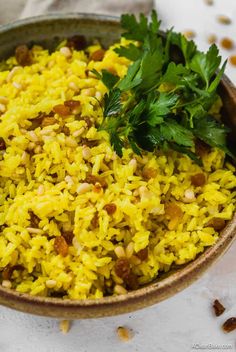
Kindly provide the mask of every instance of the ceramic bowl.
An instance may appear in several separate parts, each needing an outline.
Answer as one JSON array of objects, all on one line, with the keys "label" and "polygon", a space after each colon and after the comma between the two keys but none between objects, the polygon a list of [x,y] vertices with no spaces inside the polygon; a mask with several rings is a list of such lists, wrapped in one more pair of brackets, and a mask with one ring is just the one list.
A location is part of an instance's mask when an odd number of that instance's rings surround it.
[{"label": "ceramic bowl", "polygon": [[[91,318],[107,316],[130,312],[162,301],[184,289],[197,279],[223,254],[234,240],[236,232],[236,215],[226,226],[215,245],[207,249],[193,261],[186,265],[173,270],[164,277],[162,277],[150,284],[135,291],[130,292],[124,295],[107,297],[95,300],[64,300],[56,298],[50,298],[36,297],[14,291],[0,286],[0,304],[25,312],[34,314],[68,319],[83,318]],[[50,15],[31,18],[0,27],[0,59],[6,58],[13,53],[16,46],[23,43],[30,44],[36,43],[41,44],[50,49],[55,46],[60,40],[76,34],[84,35],[88,40],[92,40],[96,38],[106,47],[118,39],[121,32],[119,22],[119,18],[104,16],[81,14],[65,14],[61,15]],[[221,82],[219,90],[223,100],[223,108],[222,113],[225,121],[233,130],[229,141],[233,144],[236,133],[236,89],[225,75]]]}]

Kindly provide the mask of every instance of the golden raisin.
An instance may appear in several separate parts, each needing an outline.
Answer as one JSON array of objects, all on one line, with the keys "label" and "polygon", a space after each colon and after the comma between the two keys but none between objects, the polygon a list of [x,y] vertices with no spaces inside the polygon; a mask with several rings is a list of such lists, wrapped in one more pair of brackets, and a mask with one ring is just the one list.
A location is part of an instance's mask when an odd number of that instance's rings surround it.
[{"label": "golden raisin", "polygon": [[66,256],[68,253],[68,245],[64,237],[62,236],[58,236],[60,237],[56,237],[54,243],[54,248],[57,253],[63,256]]},{"label": "golden raisin", "polygon": [[104,57],[105,53],[106,52],[102,49],[99,49],[92,53],[90,59],[94,61],[102,61]]},{"label": "golden raisin", "polygon": [[225,322],[222,327],[224,331],[228,333],[236,329],[236,317],[232,317],[227,320]]},{"label": "golden raisin", "polygon": [[95,214],[94,215],[94,216],[91,221],[91,224],[93,228],[97,228],[99,224],[99,218],[97,210]]},{"label": "golden raisin", "polygon": [[229,60],[232,65],[235,66],[236,66],[236,55],[231,55],[233,56],[230,56]]},{"label": "golden raisin", "polygon": [[128,277],[128,276],[130,273],[130,264],[127,258],[123,257],[122,258],[118,258],[115,263],[115,267],[114,267],[116,275],[121,278],[124,279],[122,278]]},{"label": "golden raisin", "polygon": [[44,117],[42,121],[42,125],[41,123],[42,127],[44,127],[49,126],[54,124],[57,123],[57,120],[53,117],[46,116],[48,117]]},{"label": "golden raisin", "polygon": [[102,187],[100,183],[98,182],[96,182],[93,188],[93,191],[97,193],[99,193],[102,189]]},{"label": "golden raisin", "polygon": [[53,110],[54,112],[61,116],[66,116],[70,115],[71,112],[69,107],[68,107],[63,104],[59,104],[55,106],[54,105]]},{"label": "golden raisin", "polygon": [[213,304],[213,308],[216,316],[219,316],[223,314],[225,310],[225,307],[221,304],[219,300],[216,299]]},{"label": "golden raisin", "polygon": [[30,222],[32,227],[37,228],[38,228],[39,222],[40,222],[40,218],[31,211],[29,212],[30,218]]},{"label": "golden raisin", "polygon": [[147,180],[152,179],[150,178],[155,178],[157,175],[157,170],[153,168],[149,167],[145,168],[144,168],[142,172],[143,178]]},{"label": "golden raisin", "polygon": [[206,183],[206,178],[204,174],[202,173],[198,173],[196,174],[191,176],[191,181],[192,185],[197,186],[195,187],[202,186]]},{"label": "golden raisin", "polygon": [[70,136],[70,130],[67,126],[63,126],[62,131],[66,136]]},{"label": "golden raisin", "polygon": [[5,280],[10,280],[12,276],[14,270],[22,270],[25,268],[21,265],[16,265],[12,266],[8,265],[3,269],[2,274],[2,279]]},{"label": "golden raisin", "polygon": [[15,55],[17,63],[22,66],[27,66],[32,64],[32,58],[31,53],[27,46],[25,45],[19,45],[15,50]]},{"label": "golden raisin", "polygon": [[0,150],[5,150],[6,149],[6,145],[4,140],[1,136],[0,139]]},{"label": "golden raisin", "polygon": [[92,184],[100,183],[98,184],[100,184],[102,188],[107,188],[107,183],[104,179],[104,178],[98,176],[92,175],[91,174],[86,176],[85,182]]},{"label": "golden raisin", "polygon": [[67,244],[70,245],[72,244],[72,242],[74,235],[72,231],[64,231],[62,234],[62,235],[66,241]]},{"label": "golden raisin", "polygon": [[80,105],[80,101],[72,100],[67,100],[69,101],[65,101],[64,104],[64,105],[70,109],[71,110],[72,110],[79,107]]},{"label": "golden raisin", "polygon": [[124,277],[124,281],[128,289],[133,290],[134,290],[138,289],[139,285],[138,280],[137,274],[136,276],[133,272],[131,272],[126,276]]},{"label": "golden raisin", "polygon": [[84,117],[84,119],[86,123],[88,128],[92,127],[93,123],[91,119],[88,117]]},{"label": "golden raisin", "polygon": [[66,46],[73,48],[77,50],[82,50],[86,48],[87,44],[86,38],[84,36],[80,35],[76,35],[67,39],[67,43]]},{"label": "golden raisin", "polygon": [[232,40],[229,38],[226,37],[222,39],[220,43],[222,47],[223,48],[227,50],[231,50],[234,46],[233,40]]},{"label": "golden raisin", "polygon": [[104,208],[109,215],[110,215],[114,214],[117,208],[115,204],[113,203],[108,203],[110,204],[106,204],[104,207]]},{"label": "golden raisin", "polygon": [[225,226],[225,220],[221,218],[214,217],[214,219],[213,217],[209,223],[210,224],[208,225],[213,227],[215,231],[221,231]]},{"label": "golden raisin", "polygon": [[[82,144],[92,148],[93,147],[98,146],[99,142],[98,140],[90,140],[86,138],[81,138],[81,142]],[[86,123],[87,123],[87,122],[85,119]]]},{"label": "golden raisin", "polygon": [[4,268],[2,272],[2,278],[3,280],[7,280],[11,279],[11,276],[13,271],[13,267],[12,267],[9,265],[8,265],[5,267]]},{"label": "golden raisin", "polygon": [[144,248],[137,252],[136,256],[142,261],[145,261],[148,257],[148,248],[146,248],[148,247]]},{"label": "golden raisin", "polygon": [[117,328],[117,334],[120,340],[124,342],[127,342],[133,338],[133,331],[126,327],[123,327],[121,326]]},{"label": "golden raisin", "polygon": [[181,209],[178,205],[173,203],[170,203],[165,205],[165,214],[172,218],[178,218],[182,217],[183,213]]}]

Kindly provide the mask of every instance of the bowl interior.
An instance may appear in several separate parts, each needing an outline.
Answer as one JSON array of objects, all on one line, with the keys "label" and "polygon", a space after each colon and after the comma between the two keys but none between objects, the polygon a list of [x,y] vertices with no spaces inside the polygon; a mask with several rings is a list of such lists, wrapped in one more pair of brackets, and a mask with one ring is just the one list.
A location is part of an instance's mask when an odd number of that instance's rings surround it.
[{"label": "bowl interior", "polygon": [[[220,238],[216,244],[197,257],[193,262],[173,270],[147,286],[122,296],[112,297],[107,297],[97,300],[75,301],[52,298],[33,297],[26,294],[22,294],[6,289],[0,286],[0,303],[13,308],[27,312],[42,315],[69,318],[79,318],[98,317],[106,315],[112,315],[131,311],[163,300],[186,287],[200,276],[226,249],[232,242],[235,235],[236,225],[236,218],[234,218],[222,233]],[[17,22],[0,28],[0,60],[6,58],[12,54],[16,46],[22,44],[41,44],[45,47],[52,50],[62,40],[77,34],[85,36],[89,43],[97,39],[105,48],[113,43],[119,38],[121,31],[119,23],[119,18],[114,17],[82,14],[67,14],[65,15],[53,15],[41,16]],[[232,129],[230,141],[235,144],[236,124],[236,90],[230,81],[225,76],[221,83],[219,90],[223,100],[223,113],[224,119]]]}]

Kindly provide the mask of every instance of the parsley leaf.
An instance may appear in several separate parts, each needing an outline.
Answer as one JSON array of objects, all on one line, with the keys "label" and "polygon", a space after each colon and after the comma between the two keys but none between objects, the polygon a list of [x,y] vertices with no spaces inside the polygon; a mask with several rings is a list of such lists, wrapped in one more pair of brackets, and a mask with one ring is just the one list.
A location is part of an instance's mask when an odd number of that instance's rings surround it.
[{"label": "parsley leaf", "polygon": [[142,51],[141,49],[132,43],[130,43],[127,47],[121,46],[113,50],[120,56],[126,57],[127,58],[132,61],[136,61],[137,60],[141,57],[143,52]]},{"label": "parsley leaf", "polygon": [[207,53],[206,54],[202,52],[197,52],[192,59],[191,64],[190,62],[190,67],[194,72],[198,73],[206,84],[207,89],[209,86],[210,80],[218,67],[219,67],[221,61],[221,57],[219,55],[219,51],[215,44],[213,44],[209,49]]},{"label": "parsley leaf", "polygon": [[182,153],[188,155],[190,159],[191,159],[197,164],[200,166],[202,166],[202,162],[200,158],[188,148],[184,146],[179,145],[175,143],[171,143],[170,146],[172,149],[178,151],[176,152]]},{"label": "parsley leaf", "polygon": [[133,14],[123,14],[121,17],[121,25],[126,31],[121,35],[127,39],[136,40],[142,42],[145,37],[150,33],[154,33],[157,34],[160,25],[160,21],[158,21],[157,14],[155,11],[152,11],[151,17],[151,21],[150,25],[148,25],[148,21],[146,17],[142,14],[140,14],[139,21],[139,23],[136,18]]},{"label": "parsley leaf", "polygon": [[159,97],[150,102],[147,115],[146,118],[149,125],[154,126],[163,122],[164,118],[163,117],[171,112],[171,110],[175,105],[179,97],[179,96],[173,93],[169,93],[163,92],[159,94]]},{"label": "parsley leaf", "polygon": [[209,114],[208,116],[204,116],[195,120],[194,121],[194,135],[205,142],[206,143],[213,147],[218,147],[226,152],[228,152],[228,150],[226,146],[226,140],[227,132],[230,130],[218,122],[212,117]]},{"label": "parsley leaf", "polygon": [[138,127],[134,132],[134,136],[137,143],[142,149],[153,152],[155,148],[159,147],[163,144],[164,140],[164,139],[160,131],[160,127],[158,126],[154,128],[145,124],[144,124]]},{"label": "parsley leaf", "polygon": [[158,148],[164,151],[171,149],[187,155],[195,162],[200,165],[201,161],[194,153],[194,142],[197,137],[212,146],[220,148],[232,156],[227,146],[227,138],[228,129],[222,124],[218,122],[210,114],[211,109],[218,98],[216,90],[225,69],[226,61],[220,69],[221,58],[216,46],[212,45],[206,54],[198,51],[194,42],[187,40],[181,33],[176,33],[171,29],[165,38],[159,31],[160,22],[155,11],[153,10],[150,23],[142,13],[138,19],[133,15],[123,15],[120,20],[124,30],[123,37],[137,41],[115,49],[118,54],[127,58],[132,61],[125,76],[121,79],[104,70],[100,73],[93,71],[110,90],[104,97],[103,117],[102,128],[109,132],[111,144],[118,155],[122,157],[122,151],[124,147],[130,146],[136,154],[141,155],[142,150],[154,151]]},{"label": "parsley leaf", "polygon": [[164,123],[160,125],[160,131],[163,136],[168,142],[172,142],[173,141],[180,145],[188,147],[192,147],[194,146],[193,139],[194,137],[191,131],[177,123],[175,120],[171,119],[167,119]]},{"label": "parsley leaf", "polygon": [[184,57],[187,68],[190,61],[197,51],[196,44],[191,40],[192,41],[188,41],[184,35],[180,33],[178,33],[172,32],[170,38],[170,43],[179,47],[181,50]]},{"label": "parsley leaf", "polygon": [[139,85],[142,81],[142,77],[141,79],[139,72],[140,68],[141,60],[138,60],[133,63],[133,64],[129,66],[127,73],[127,75],[119,82],[117,87],[122,91],[125,91],[130,90],[135,87]]},{"label": "parsley leaf", "polygon": [[97,78],[101,80],[108,89],[112,89],[119,80],[119,77],[114,75],[108,71],[103,69],[101,75],[98,71],[94,69],[90,71],[95,74],[97,77]]},{"label": "parsley leaf", "polygon": [[104,97],[104,117],[115,115],[121,111],[121,106],[122,108],[121,101],[121,91],[117,88],[113,88],[115,89],[110,90],[109,94],[106,93]]},{"label": "parsley leaf", "polygon": [[122,148],[124,147],[124,143],[123,142],[120,138],[118,134],[119,133],[117,133],[113,131],[110,135],[110,138],[111,144],[114,148],[117,154],[117,155],[121,157],[122,155]]}]

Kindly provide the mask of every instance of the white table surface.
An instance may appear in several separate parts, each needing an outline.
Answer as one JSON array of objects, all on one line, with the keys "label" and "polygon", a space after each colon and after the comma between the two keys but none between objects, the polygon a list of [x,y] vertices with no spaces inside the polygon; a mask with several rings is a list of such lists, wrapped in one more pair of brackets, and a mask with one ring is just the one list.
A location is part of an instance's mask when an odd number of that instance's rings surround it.
[{"label": "white table surface", "polygon": [[[2,307],[0,309],[0,352],[109,352],[132,351],[145,352],[188,352],[198,350],[213,351],[236,351],[236,331],[229,334],[223,333],[220,326],[229,317],[236,316],[236,242],[227,253],[199,280],[189,288],[170,299],[154,306],[134,313],[110,318],[74,321],[69,333],[65,336],[59,332],[57,320],[27,315]],[[157,0],[157,6],[164,28],[174,25],[179,30],[194,29],[197,33],[196,41],[202,49],[207,49],[206,36],[211,33],[217,33],[219,38],[226,35],[236,39],[236,22],[228,26],[219,25],[215,19],[217,14],[227,14],[236,21],[236,0],[215,0],[215,6],[210,7],[205,5],[203,0]],[[134,338],[127,343],[120,342],[116,335],[116,327],[124,325],[134,330]],[[217,319],[212,313],[211,304],[214,298],[220,298],[227,308],[225,314]],[[236,84],[236,69],[228,66],[227,73]],[[222,52],[224,58],[229,53]]]}]

